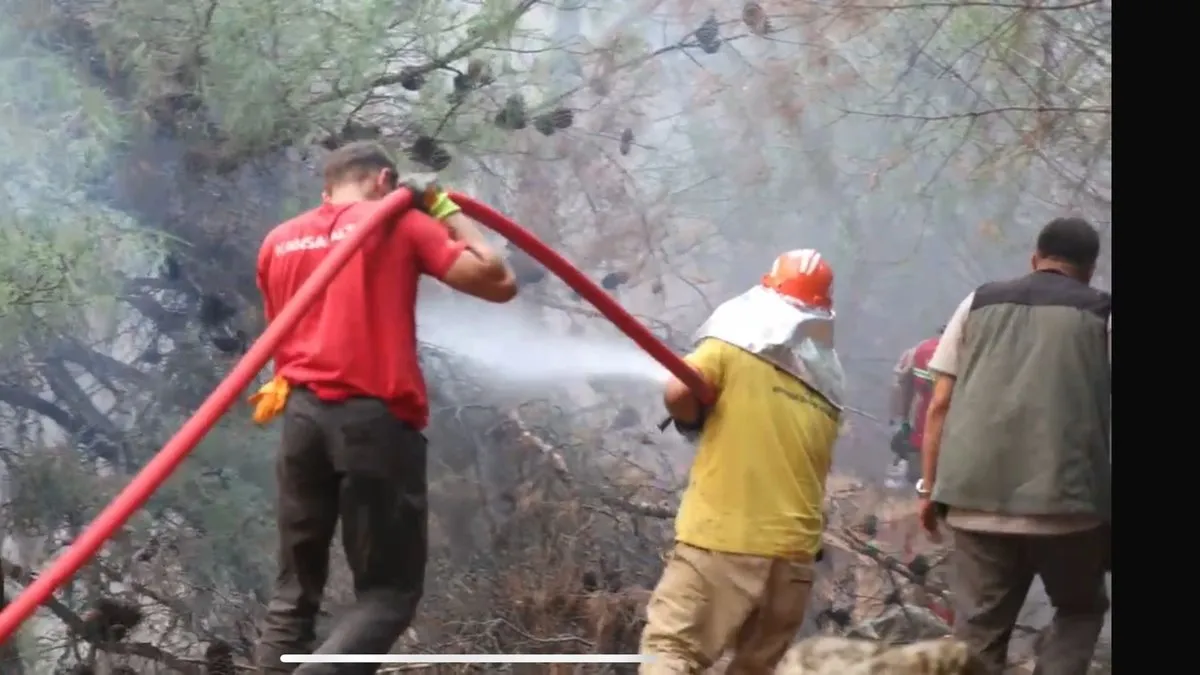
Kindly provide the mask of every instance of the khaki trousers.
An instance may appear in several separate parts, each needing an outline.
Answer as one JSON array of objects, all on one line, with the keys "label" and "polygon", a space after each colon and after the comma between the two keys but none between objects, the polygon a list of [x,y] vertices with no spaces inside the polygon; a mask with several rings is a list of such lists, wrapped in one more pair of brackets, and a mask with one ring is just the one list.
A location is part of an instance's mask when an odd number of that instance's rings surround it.
[{"label": "khaki trousers", "polygon": [[647,623],[641,639],[641,653],[656,657],[640,668],[640,675],[690,675],[708,670],[730,647],[734,653],[733,659],[725,672],[729,675],[766,675],[773,673],[801,626],[811,591],[814,572],[812,560],[790,560],[714,552],[678,542],[669,555],[662,577],[647,607]]},{"label": "khaki trousers", "polygon": [[1015,623],[1036,575],[1041,577],[1046,592],[1056,612],[1038,652],[1034,675],[1084,675],[1088,673],[1109,605],[1105,583],[1107,552],[1111,545],[1107,528],[1098,527],[1087,531],[1058,535],[995,534],[954,529],[954,548],[950,559],[955,575],[955,597],[962,606],[954,635],[967,643],[989,672],[998,675],[1006,669],[1009,644]]}]

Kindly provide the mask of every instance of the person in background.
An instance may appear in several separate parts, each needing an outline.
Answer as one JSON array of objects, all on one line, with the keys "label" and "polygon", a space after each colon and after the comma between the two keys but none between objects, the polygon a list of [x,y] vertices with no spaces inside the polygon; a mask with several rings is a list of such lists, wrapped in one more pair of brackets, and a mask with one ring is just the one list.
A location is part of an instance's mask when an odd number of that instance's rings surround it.
[{"label": "person in background", "polygon": [[892,388],[890,425],[895,429],[891,443],[893,455],[893,467],[904,464],[904,478],[911,487],[921,476],[920,451],[927,409],[932,391],[933,378],[928,365],[945,327],[939,328],[936,336],[925,339],[902,354],[894,370],[895,380]]},{"label": "person in background", "polygon": [[936,373],[923,442],[923,478],[917,487],[923,526],[936,538],[940,514],[955,536],[951,562],[959,605],[957,633],[995,674],[1003,672],[1013,628],[1035,576],[1040,576],[1056,614],[1042,642],[1035,672],[1039,675],[1086,675],[1109,604],[1104,580],[1111,541],[1110,366],[1111,296],[1088,285],[1100,252],[1099,232],[1081,218],[1060,218],[1047,224],[1038,237],[1030,274],[1014,280],[985,284],[969,295],[954,313],[928,366]]},{"label": "person in background", "polygon": [[[516,283],[510,268],[446,194],[430,183],[407,182],[423,212],[412,210],[368,240],[275,351],[275,378],[254,397],[256,421],[263,423],[282,413],[282,437],[277,464],[278,495],[279,573],[263,624],[257,660],[261,673],[373,673],[376,664],[281,664],[279,655],[312,651],[315,624],[329,570],[330,545],[338,520],[357,598],[316,654],[386,653],[411,622],[423,590],[427,550],[426,440],[421,432],[429,419],[426,386],[418,364],[415,313],[419,278],[426,274],[461,292],[499,304],[516,296]],[[373,213],[377,201],[400,185],[396,166],[382,147],[372,143],[352,143],[332,152],[325,162],[323,204],[271,230],[260,249],[257,276],[268,321],[274,319],[337,243]]]},{"label": "person in background", "polygon": [[676,521],[675,543],[649,604],[640,650],[656,658],[641,667],[642,674],[697,673],[711,666],[729,647],[734,653],[728,675],[765,675],[773,672],[801,625],[813,583],[814,561],[822,543],[824,490],[839,429],[843,383],[842,367],[833,348],[832,269],[818,252],[806,248],[781,255],[761,285],[719,307],[698,333],[697,347],[685,359],[716,392],[715,404],[706,409],[681,380],[673,378],[666,385],[665,404],[677,427],[699,429],[699,445]]}]

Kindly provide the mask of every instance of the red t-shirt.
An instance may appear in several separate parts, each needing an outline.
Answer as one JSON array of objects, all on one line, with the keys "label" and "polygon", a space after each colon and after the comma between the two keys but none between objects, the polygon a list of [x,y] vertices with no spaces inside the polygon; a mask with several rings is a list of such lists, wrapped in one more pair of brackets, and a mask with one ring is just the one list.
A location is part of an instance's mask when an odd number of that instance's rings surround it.
[{"label": "red t-shirt", "polygon": [[[397,417],[422,430],[428,421],[428,403],[425,383],[418,364],[414,308],[421,273],[441,279],[466,246],[453,240],[443,223],[412,209],[393,224],[377,229],[280,345],[275,355],[275,372],[294,386],[305,386],[323,400],[340,401],[357,395],[382,399]],[[331,250],[376,209],[373,201],[333,205],[328,203],[277,226],[265,239],[258,256],[257,277],[268,321],[273,320]]]}]

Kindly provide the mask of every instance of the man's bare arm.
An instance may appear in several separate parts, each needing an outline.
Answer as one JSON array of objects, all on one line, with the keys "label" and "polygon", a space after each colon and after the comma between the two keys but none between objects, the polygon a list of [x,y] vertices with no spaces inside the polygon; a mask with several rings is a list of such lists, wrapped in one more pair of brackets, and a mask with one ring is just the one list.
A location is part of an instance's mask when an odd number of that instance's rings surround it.
[{"label": "man's bare arm", "polygon": [[[694,424],[700,422],[704,414],[704,402],[700,401],[684,382],[673,375],[669,377],[664,393],[664,404],[672,418],[684,424]],[[713,392],[719,395],[724,379],[724,363],[723,352],[719,341],[709,339],[704,341],[690,354],[686,357],[687,364],[705,381]]]},{"label": "man's bare arm", "polygon": [[970,293],[958,306],[948,322],[928,366],[936,375],[926,417],[921,452],[924,489],[932,490],[935,481],[945,419],[949,410],[958,371],[960,349],[964,341],[965,324],[973,302],[974,293]]},{"label": "man's bare arm", "polygon": [[685,384],[672,374],[669,379],[664,394],[664,404],[671,417],[685,424],[693,424],[699,420],[701,412],[701,405],[697,398]]},{"label": "man's bare arm", "polygon": [[468,217],[460,213],[454,213],[443,221],[453,238],[464,243],[472,253],[484,263],[494,276],[501,277],[508,271],[508,267],[503,258],[488,242],[477,224]]},{"label": "man's bare arm", "polygon": [[514,274],[501,255],[489,244],[476,224],[461,213],[455,213],[445,219],[444,223],[454,239],[461,241],[467,246],[466,252],[457,259],[441,280],[456,290],[491,302],[502,303],[512,300],[518,293]]},{"label": "man's bare arm", "polygon": [[935,380],[926,418],[921,452],[922,462],[922,473],[925,489],[931,489],[936,480],[937,466],[945,421],[950,405],[956,378],[950,375],[939,373]]}]

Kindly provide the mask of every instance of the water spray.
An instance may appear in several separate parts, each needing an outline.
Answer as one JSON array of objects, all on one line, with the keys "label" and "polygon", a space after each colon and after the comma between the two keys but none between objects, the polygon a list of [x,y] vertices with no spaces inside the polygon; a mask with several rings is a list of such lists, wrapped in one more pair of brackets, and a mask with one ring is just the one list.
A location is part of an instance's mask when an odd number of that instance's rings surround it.
[{"label": "water spray", "polygon": [[[61,586],[74,576],[153,494],[169,478],[266,365],[282,341],[374,231],[393,221],[403,228],[405,215],[413,205],[413,194],[403,187],[382,200],[376,210],[321,262],[297,292],[225,378],[177,432],[62,554],[0,613],[0,644],[8,640],[22,623]],[[582,272],[524,228],[488,206],[465,195],[455,193],[450,196],[467,215],[510,241],[555,274],[660,364],[686,384],[704,404],[711,404],[715,394],[705,380]]]}]

